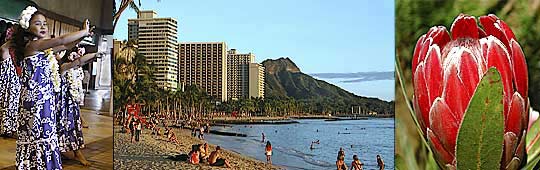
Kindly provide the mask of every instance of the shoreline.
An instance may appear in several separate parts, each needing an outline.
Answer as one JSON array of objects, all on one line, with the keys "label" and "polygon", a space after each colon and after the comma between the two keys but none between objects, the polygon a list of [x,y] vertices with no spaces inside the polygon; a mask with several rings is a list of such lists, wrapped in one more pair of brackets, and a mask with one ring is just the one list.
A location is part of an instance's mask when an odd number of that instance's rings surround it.
[{"label": "shoreline", "polygon": [[[191,133],[189,130],[176,128],[172,128],[176,135],[179,142],[178,146],[168,141],[164,137],[150,136],[150,129],[143,129],[140,137],[141,141],[134,143],[130,143],[128,133],[120,133],[121,126],[115,126],[114,137],[115,142],[114,155],[115,156],[114,165],[114,169],[156,169],[156,167],[160,167],[160,169],[185,169],[189,170],[204,169],[226,169],[223,167],[214,167],[204,163],[197,165],[193,165],[186,161],[176,161],[169,158],[181,154],[187,154],[190,150],[192,145],[205,143],[205,141],[191,137]],[[230,161],[232,168],[230,169],[285,169],[277,166],[270,165],[251,157],[229,150],[222,148],[222,157]],[[216,145],[209,143],[210,152],[215,150]]]},{"label": "shoreline", "polygon": [[[231,138],[221,135],[213,135],[208,137],[207,140],[226,147],[230,149],[264,161],[264,157],[258,151],[250,148],[259,148],[264,147],[264,142],[262,145],[260,133],[263,132],[268,140],[272,141],[274,148],[275,155],[281,155],[272,158],[277,165],[293,169],[304,169],[302,167],[309,169],[330,169],[334,167],[335,155],[331,154],[337,152],[341,146],[345,149],[347,153],[351,153],[346,159],[348,165],[353,154],[358,154],[362,161],[367,163],[364,168],[368,169],[373,168],[373,163],[368,155],[374,156],[380,154],[385,158],[393,159],[387,151],[387,148],[394,146],[382,146],[381,143],[389,144],[381,140],[371,140],[367,137],[372,135],[372,131],[381,135],[380,131],[390,132],[387,134],[394,134],[389,130],[385,130],[392,124],[393,128],[393,119],[384,119],[372,118],[367,121],[361,120],[354,122],[344,122],[345,126],[341,126],[343,123],[335,123],[324,121],[324,119],[301,121],[301,124],[279,125],[268,126],[262,125],[253,126],[235,125],[231,127],[216,127],[215,130],[246,134],[248,138],[239,137]],[[320,138],[321,145],[315,145],[315,149],[309,149],[309,143]],[[358,140],[334,141],[341,136],[358,138]],[[291,143],[283,142],[290,139],[296,141]],[[377,128],[372,126],[373,122],[376,123]],[[294,137],[286,134],[295,134]],[[302,133],[298,133],[300,128]]]},{"label": "shoreline", "polygon": [[272,125],[287,124],[291,124],[300,123],[296,120],[315,119],[329,121],[333,121],[356,120],[367,120],[371,118],[377,119],[380,118],[393,118],[395,117],[390,115],[382,116],[384,115],[378,116],[359,116],[355,117],[345,116],[334,116],[313,115],[303,116],[279,117],[266,117],[262,116],[256,117],[240,117],[236,118],[230,117],[218,117],[209,120],[213,126],[242,125],[253,125],[268,124]]}]

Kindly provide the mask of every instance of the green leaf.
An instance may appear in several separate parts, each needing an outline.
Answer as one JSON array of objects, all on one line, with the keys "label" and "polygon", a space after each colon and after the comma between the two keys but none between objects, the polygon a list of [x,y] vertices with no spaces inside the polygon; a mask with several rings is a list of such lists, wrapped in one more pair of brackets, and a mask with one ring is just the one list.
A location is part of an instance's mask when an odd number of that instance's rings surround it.
[{"label": "green leaf", "polygon": [[464,115],[462,123],[458,133],[456,151],[457,165],[457,169],[499,169],[503,151],[504,126],[503,107],[503,87],[499,72],[494,68],[490,68],[479,84]]},{"label": "green leaf", "polygon": [[527,133],[526,140],[527,145],[526,146],[528,151],[527,154],[527,164],[525,168],[527,168],[531,169],[535,166],[540,162],[540,121],[536,120],[533,124]]}]

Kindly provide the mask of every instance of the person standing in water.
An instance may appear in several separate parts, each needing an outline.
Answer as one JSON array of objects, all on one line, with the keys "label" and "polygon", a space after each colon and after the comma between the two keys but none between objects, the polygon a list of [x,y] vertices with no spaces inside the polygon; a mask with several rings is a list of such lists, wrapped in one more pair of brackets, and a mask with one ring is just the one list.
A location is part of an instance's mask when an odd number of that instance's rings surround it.
[{"label": "person standing in water", "polygon": [[380,155],[377,155],[377,165],[379,168],[379,170],[384,170],[385,166],[384,162]]},{"label": "person standing in water", "polygon": [[18,27],[15,32],[13,39],[17,64],[21,65],[22,71],[20,79],[21,85],[21,91],[19,112],[18,116],[16,162],[17,169],[62,169],[61,157],[58,145],[57,122],[57,113],[55,92],[60,91],[60,76],[58,63],[51,49],[58,50],[58,51],[71,48],[76,44],[72,44],[82,38],[92,35],[92,29],[88,20],[83,23],[81,30],[50,39],[49,36],[46,17],[34,7],[28,6],[21,14]]},{"label": "person standing in water", "polygon": [[344,148],[340,148],[340,152],[339,150],[338,153],[336,164],[337,170],[347,170],[347,167],[344,161],[345,157],[345,153],[343,149]]},{"label": "person standing in water", "polygon": [[199,132],[200,130],[199,135],[199,139],[204,140],[204,128],[205,127],[201,126]]},{"label": "person standing in water", "polygon": [[266,134],[262,133],[262,142],[265,142],[265,135]]},{"label": "person standing in water", "polygon": [[363,170],[363,166],[364,164],[359,161],[361,160],[359,160],[357,155],[353,155],[353,160],[351,164],[351,169],[349,170]]},{"label": "person standing in water", "polygon": [[272,164],[271,155],[272,157],[272,146],[270,142],[271,141],[267,141],[265,149],[265,153],[267,161],[267,163]]}]

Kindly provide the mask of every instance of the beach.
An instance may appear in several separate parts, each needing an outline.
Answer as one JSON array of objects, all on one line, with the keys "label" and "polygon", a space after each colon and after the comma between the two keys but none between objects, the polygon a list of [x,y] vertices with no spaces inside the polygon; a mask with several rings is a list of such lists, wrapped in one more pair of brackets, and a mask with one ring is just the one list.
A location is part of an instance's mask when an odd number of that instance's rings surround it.
[{"label": "beach", "polygon": [[[179,169],[188,170],[227,169],[223,167],[213,167],[205,163],[197,165],[193,165],[186,161],[177,161],[169,158],[181,154],[188,154],[192,145],[205,143],[204,141],[191,137],[190,131],[185,129],[173,129],[179,141],[179,146],[166,141],[165,137],[161,137],[151,136],[149,129],[143,129],[140,137],[140,141],[135,143],[131,143],[129,134],[120,132],[121,126],[115,126],[114,137],[114,141],[115,145],[114,150],[114,169]],[[255,170],[262,169],[282,169],[276,166],[272,166],[263,162],[250,157],[244,156],[228,150],[222,149],[222,156],[230,162],[232,167],[231,169]],[[216,146],[209,143],[210,151],[214,151]]]},{"label": "beach", "polygon": [[[356,120],[327,121],[322,119],[294,119],[299,123],[289,124],[251,124],[219,126],[214,126],[210,129],[214,131],[237,133],[246,135],[246,137],[209,134],[205,135],[205,139],[211,143],[219,145],[223,148],[225,148],[259,160],[264,161],[265,157],[261,152],[265,146],[265,142],[262,142],[262,133],[265,133],[265,141],[271,141],[273,149],[273,164],[291,170],[320,169],[335,169],[335,162],[340,146],[345,150],[345,161],[348,167],[351,165],[353,155],[358,155],[359,160],[364,164],[364,169],[377,169],[376,155],[381,155],[386,165],[386,169],[393,170],[394,162],[394,119],[388,118],[368,118],[370,119]],[[312,149],[310,149],[311,142],[319,140],[320,144],[314,144]]]}]

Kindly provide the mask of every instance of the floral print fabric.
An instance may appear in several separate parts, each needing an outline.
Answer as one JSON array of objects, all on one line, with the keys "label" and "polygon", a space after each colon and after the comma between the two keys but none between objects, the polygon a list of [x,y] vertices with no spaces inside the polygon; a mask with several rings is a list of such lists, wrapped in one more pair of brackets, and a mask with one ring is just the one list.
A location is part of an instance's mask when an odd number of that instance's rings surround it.
[{"label": "floral print fabric", "polygon": [[72,85],[79,80],[73,80],[73,74],[69,74],[78,68],[74,68],[69,70],[61,76],[61,91],[58,95],[59,103],[58,107],[59,111],[58,118],[59,122],[58,126],[59,142],[60,151],[63,152],[72,151],[84,148],[85,146],[83,137],[82,124],[80,116],[80,111],[79,104],[77,100],[79,97],[79,93],[73,94],[74,91],[78,91],[78,89],[72,89],[76,86]]},{"label": "floral print fabric", "polygon": [[17,169],[35,169],[40,170],[45,169],[49,170],[58,169],[62,169],[61,162],[61,158],[58,144],[55,95],[53,91],[52,71],[47,56],[43,53],[39,53],[35,55],[26,57],[22,62],[22,67],[20,109],[18,117],[18,134],[16,159]]},{"label": "floral print fabric", "polygon": [[17,130],[17,119],[19,103],[20,89],[20,81],[18,75],[16,74],[15,67],[11,58],[9,58],[0,62],[0,135],[4,135],[11,136],[15,135]]}]

